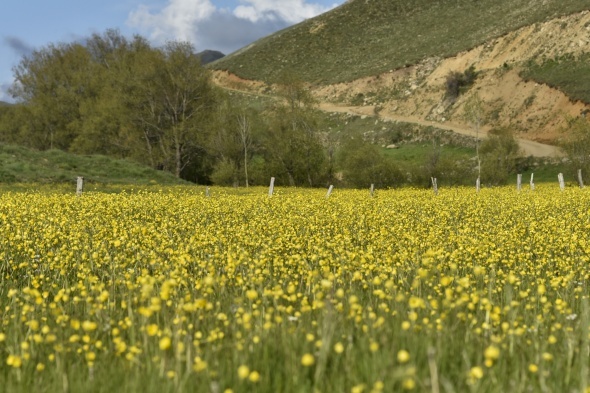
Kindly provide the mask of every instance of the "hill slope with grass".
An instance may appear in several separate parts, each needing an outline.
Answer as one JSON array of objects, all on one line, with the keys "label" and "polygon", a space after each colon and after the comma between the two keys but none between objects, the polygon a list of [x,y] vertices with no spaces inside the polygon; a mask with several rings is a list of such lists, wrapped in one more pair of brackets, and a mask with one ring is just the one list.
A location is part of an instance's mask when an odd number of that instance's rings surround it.
[{"label": "hill slope with grass", "polygon": [[279,81],[282,73],[286,71],[294,72],[307,81],[316,84],[330,84],[349,81],[415,64],[429,57],[448,57],[469,49],[519,28],[588,9],[588,2],[584,0],[485,0],[416,0],[409,2],[402,0],[352,0],[331,11],[262,39],[216,62],[213,68],[228,71],[246,79],[261,80],[272,83]]},{"label": "hill slope with grass", "polygon": [[[294,73],[307,82],[319,102],[359,108],[389,118],[415,118],[417,123],[429,122],[433,126],[460,129],[473,127],[466,118],[465,104],[477,94],[483,102],[482,133],[501,127],[510,128],[518,138],[548,144],[558,144],[567,117],[575,117],[590,113],[590,84],[588,63],[590,50],[590,15],[588,3],[576,0],[543,2],[519,0],[415,1],[410,5],[397,1],[353,0],[332,11],[266,38],[213,64],[216,82],[225,87],[272,95],[275,81],[286,71]],[[463,75],[473,72],[469,85],[456,90],[455,95],[449,95],[449,76]]]},{"label": "hill slope with grass", "polygon": [[119,160],[104,156],[93,155],[89,156],[80,156],[57,150],[52,150],[41,152],[18,146],[0,144],[0,183],[75,183],[78,176],[84,176],[86,183],[113,184],[186,184],[186,182],[179,180],[169,173],[162,171],[157,171],[145,166],[125,160]]}]

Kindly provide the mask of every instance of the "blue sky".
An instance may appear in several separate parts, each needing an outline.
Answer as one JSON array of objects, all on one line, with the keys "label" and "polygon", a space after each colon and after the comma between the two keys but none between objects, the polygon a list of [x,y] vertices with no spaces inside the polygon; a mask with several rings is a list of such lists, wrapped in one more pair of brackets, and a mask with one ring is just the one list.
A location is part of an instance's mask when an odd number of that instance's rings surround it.
[{"label": "blue sky", "polygon": [[219,50],[227,54],[259,38],[342,4],[346,0],[50,0],[3,0],[0,9],[0,100],[11,101],[6,91],[13,80],[12,68],[17,65],[22,57],[51,43],[70,42],[87,37],[94,33],[101,33],[110,28],[119,29],[124,36],[139,34],[151,40],[154,45],[159,45],[169,40],[190,40],[198,50],[210,49]]}]

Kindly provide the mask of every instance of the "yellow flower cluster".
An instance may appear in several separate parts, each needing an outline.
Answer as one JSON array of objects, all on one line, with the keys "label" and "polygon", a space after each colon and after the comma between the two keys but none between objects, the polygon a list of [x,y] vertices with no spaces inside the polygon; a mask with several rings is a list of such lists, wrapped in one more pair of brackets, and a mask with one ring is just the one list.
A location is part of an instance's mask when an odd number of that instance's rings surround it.
[{"label": "yellow flower cluster", "polygon": [[546,188],[518,193],[512,188],[486,189],[477,194],[470,189],[441,190],[438,196],[421,189],[378,191],[373,199],[367,191],[339,191],[326,198],[324,191],[284,190],[270,198],[262,188],[239,194],[217,188],[209,198],[200,190],[185,188],[106,194],[89,192],[81,197],[52,193],[6,193],[0,196],[0,386],[15,386],[30,381],[53,381],[55,390],[67,390],[68,377],[72,386],[90,386],[100,376],[127,390],[174,386],[179,391],[368,391],[434,390],[431,385],[445,383],[448,390],[518,391],[526,386],[534,391],[585,391],[588,383],[590,244],[590,194],[585,190]]}]

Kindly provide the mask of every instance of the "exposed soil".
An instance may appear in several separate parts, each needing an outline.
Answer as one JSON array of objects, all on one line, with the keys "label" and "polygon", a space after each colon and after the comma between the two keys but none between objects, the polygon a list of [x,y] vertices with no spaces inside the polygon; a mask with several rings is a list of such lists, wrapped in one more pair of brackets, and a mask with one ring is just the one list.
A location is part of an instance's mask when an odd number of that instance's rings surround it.
[{"label": "exposed soil", "polygon": [[[519,75],[520,68],[527,62],[573,53],[590,52],[590,11],[585,11],[577,14],[525,27],[453,57],[445,59],[430,58],[414,66],[346,83],[324,86],[310,86],[311,90],[320,103],[320,108],[327,111],[351,113],[379,117],[384,120],[407,122],[449,130],[462,134],[474,136],[474,131],[465,119],[464,104],[476,92],[484,103],[486,124],[481,128],[483,138],[492,127],[508,127],[514,131],[525,154],[536,156],[555,156],[559,154],[556,147],[567,116],[574,117],[579,116],[583,110],[590,110],[590,105],[572,101],[560,91],[537,83],[524,81]],[[468,91],[458,97],[454,102],[445,98],[445,81],[450,72],[463,72],[473,65],[478,73],[475,83]],[[214,75],[215,82],[223,87],[258,94],[272,94],[273,87],[258,81],[249,81],[227,73],[216,71]]]},{"label": "exposed soil", "polygon": [[[376,114],[375,107],[367,106],[354,107],[352,106],[343,106],[330,103],[320,103],[319,108],[324,111],[329,112],[347,113],[357,115],[376,116],[385,121],[391,121],[417,124],[423,126],[431,126],[441,129],[476,138],[486,138],[489,126],[482,127],[478,133],[474,129],[458,124],[454,124],[449,122],[441,123],[435,121],[422,119],[412,116],[405,116],[394,114]],[[561,155],[560,151],[556,146],[519,138],[516,138],[522,151],[526,156],[545,157],[557,157]]]},{"label": "exposed soil", "polygon": [[[580,102],[573,102],[564,94],[545,85],[524,81],[519,75],[520,68],[528,61],[536,61],[570,53],[577,54],[590,51],[590,10],[523,28],[453,57],[445,59],[430,58],[414,66],[342,84],[314,88],[315,95],[323,102],[345,102],[370,106],[379,105],[382,116],[402,116],[444,123],[451,122],[460,128],[470,129],[464,118],[463,105],[473,94],[478,93],[484,102],[487,115],[487,127],[509,127],[521,138],[556,145],[567,116],[578,116],[590,106]],[[445,99],[445,81],[450,72],[463,72],[473,65],[478,73],[478,78],[470,90],[460,96],[455,102]]]}]

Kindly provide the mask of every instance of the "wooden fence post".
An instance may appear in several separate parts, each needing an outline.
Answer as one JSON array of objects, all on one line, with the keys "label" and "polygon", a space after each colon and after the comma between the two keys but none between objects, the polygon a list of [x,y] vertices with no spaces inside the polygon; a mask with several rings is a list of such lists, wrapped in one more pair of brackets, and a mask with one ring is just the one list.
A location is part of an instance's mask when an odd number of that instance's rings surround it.
[{"label": "wooden fence post", "polygon": [[437,179],[433,177],[431,177],[432,187],[433,185],[433,190],[435,195],[438,195],[438,192]]},{"label": "wooden fence post", "polygon": [[580,169],[579,168],[577,172],[578,178],[578,180],[580,188],[584,188],[584,185],[582,175],[582,170]]},{"label": "wooden fence post", "polygon": [[206,197],[210,197],[210,187],[206,187],[205,194]]},{"label": "wooden fence post", "polygon": [[83,190],[84,178],[79,176],[78,178],[77,176],[77,181],[76,194],[77,196],[81,196],[83,192]]},{"label": "wooden fence post", "polygon": [[269,194],[269,197],[273,195],[274,190],[274,186],[275,178],[273,177],[271,177],[269,189],[268,196]]},{"label": "wooden fence post", "polygon": [[534,181],[534,173],[531,173],[530,184],[530,188],[533,192],[535,188]]},{"label": "wooden fence post", "polygon": [[480,192],[480,188],[481,184],[480,181],[480,177],[478,177],[476,181],[476,192],[478,193]]},{"label": "wooden fence post", "polygon": [[522,183],[522,174],[518,174],[517,177],[517,191],[521,191]]},{"label": "wooden fence post", "polygon": [[371,184],[370,189],[370,194],[372,198],[374,195],[374,184]]}]

